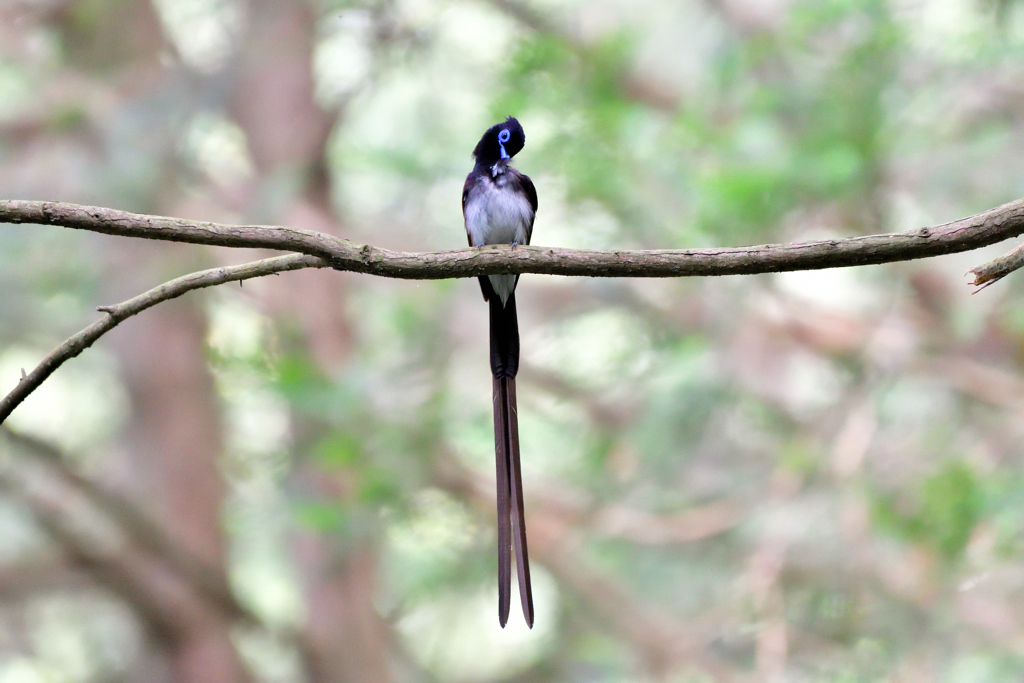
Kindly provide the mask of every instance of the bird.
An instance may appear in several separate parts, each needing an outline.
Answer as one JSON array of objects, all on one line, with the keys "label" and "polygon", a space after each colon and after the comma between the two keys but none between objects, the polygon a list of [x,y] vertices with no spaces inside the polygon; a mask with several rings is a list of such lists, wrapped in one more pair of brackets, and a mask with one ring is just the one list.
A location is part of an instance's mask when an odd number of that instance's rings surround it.
[{"label": "bird", "polygon": [[[509,616],[511,585],[511,552],[515,554],[520,598],[526,624],[533,629],[534,613],[524,513],[515,381],[519,365],[519,339],[515,294],[519,274],[504,274],[478,277],[483,298],[489,304],[490,356],[492,379],[497,496],[499,624],[504,629]],[[530,178],[508,164],[525,145],[525,133],[519,122],[510,115],[506,120],[487,129],[473,150],[474,166],[465,181],[462,198],[465,227],[470,247],[497,244],[521,245],[530,243],[538,202],[536,190]]]}]

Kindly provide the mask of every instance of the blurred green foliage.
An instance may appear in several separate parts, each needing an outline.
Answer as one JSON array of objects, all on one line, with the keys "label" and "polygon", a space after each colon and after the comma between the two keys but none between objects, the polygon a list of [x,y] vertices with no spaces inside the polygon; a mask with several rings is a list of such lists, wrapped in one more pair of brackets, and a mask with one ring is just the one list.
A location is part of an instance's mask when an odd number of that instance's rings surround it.
[{"label": "blurred green foliage", "polygon": [[915,504],[906,511],[891,497],[880,497],[875,503],[875,521],[882,529],[895,533],[905,540],[925,543],[931,546],[946,560],[957,560],[962,556],[973,530],[980,520],[983,512],[984,500],[982,487],[973,471],[964,462],[952,461],[922,482]]}]

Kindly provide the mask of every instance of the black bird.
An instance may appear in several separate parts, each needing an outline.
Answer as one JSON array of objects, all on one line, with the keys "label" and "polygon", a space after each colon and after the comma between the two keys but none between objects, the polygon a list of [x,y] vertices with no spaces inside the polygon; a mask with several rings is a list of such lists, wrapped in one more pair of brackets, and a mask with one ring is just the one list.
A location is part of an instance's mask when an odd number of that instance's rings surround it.
[{"label": "black bird", "polygon": [[[499,592],[499,624],[504,627],[509,615],[511,582],[511,549],[515,551],[520,596],[526,622],[532,628],[534,615],[524,515],[516,400],[515,379],[519,364],[519,340],[515,298],[518,275],[492,275],[479,278],[482,293],[490,308],[490,361],[493,379],[493,403],[497,482],[498,569]],[[470,246],[493,244],[529,244],[538,204],[536,191],[531,179],[508,164],[524,146],[525,134],[517,119],[510,117],[486,130],[473,152],[475,166],[466,178],[462,198],[465,226]]]}]

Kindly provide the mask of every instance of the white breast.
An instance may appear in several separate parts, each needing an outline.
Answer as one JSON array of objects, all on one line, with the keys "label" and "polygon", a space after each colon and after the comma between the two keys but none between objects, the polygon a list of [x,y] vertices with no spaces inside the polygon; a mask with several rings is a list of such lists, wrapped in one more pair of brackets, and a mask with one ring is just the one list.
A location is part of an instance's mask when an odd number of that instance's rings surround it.
[{"label": "white breast", "polygon": [[[526,244],[530,225],[533,219],[533,209],[526,197],[513,191],[506,183],[504,175],[499,175],[493,183],[489,178],[482,178],[470,189],[465,208],[466,227],[472,246],[479,246],[491,244]],[[492,286],[504,304],[515,288],[516,275],[495,275],[489,277]]]},{"label": "white breast", "polygon": [[[485,178],[479,181],[470,191],[466,206],[466,227],[472,246],[479,246],[490,244],[525,244],[527,240],[527,231],[533,218],[533,209],[526,197],[511,190],[508,185],[503,184],[499,186]],[[499,175],[498,181],[505,179]]]}]

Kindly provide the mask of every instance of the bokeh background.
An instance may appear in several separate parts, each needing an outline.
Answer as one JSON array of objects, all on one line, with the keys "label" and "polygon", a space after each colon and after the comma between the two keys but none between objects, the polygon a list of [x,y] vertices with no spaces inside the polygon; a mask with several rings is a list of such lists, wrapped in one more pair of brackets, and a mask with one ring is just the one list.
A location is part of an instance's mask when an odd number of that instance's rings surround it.
[{"label": "bokeh background", "polygon": [[[498,629],[486,308],[474,280],[412,282],[310,270],[190,294],[133,318],[63,368],[11,417],[0,437],[0,683],[296,681],[406,682],[889,681],[971,683],[1022,680],[1024,669],[1024,276],[1014,275],[972,297],[963,274],[1012,246],[895,265],[766,276],[665,280],[522,277],[519,292],[523,355],[518,397],[538,624],[527,631],[515,607],[507,629]],[[78,202],[195,219],[299,226],[406,252],[465,246],[459,199],[472,148],[485,127],[513,113],[528,133],[516,165],[534,179],[541,200],[533,243],[578,248],[725,246],[905,230],[954,219],[1024,196],[1024,4],[1001,0],[465,0],[0,0],[0,197]],[[108,305],[192,270],[261,258],[258,252],[136,241],[50,227],[0,225],[0,392]]]}]

